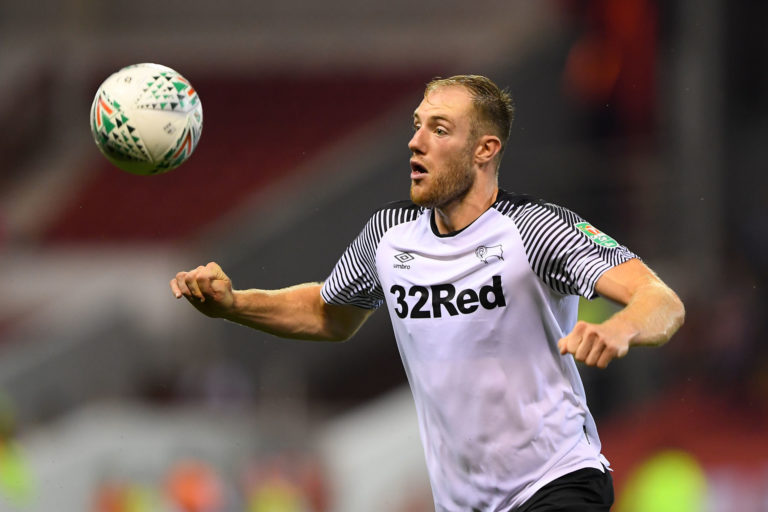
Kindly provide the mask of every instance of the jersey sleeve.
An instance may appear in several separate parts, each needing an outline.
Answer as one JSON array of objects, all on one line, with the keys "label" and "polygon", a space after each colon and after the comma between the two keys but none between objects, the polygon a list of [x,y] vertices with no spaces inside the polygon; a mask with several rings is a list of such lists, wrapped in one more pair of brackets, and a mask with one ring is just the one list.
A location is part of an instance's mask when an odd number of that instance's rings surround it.
[{"label": "jersey sleeve", "polygon": [[352,305],[367,309],[376,309],[384,303],[384,296],[376,266],[376,252],[381,239],[389,229],[405,222],[414,221],[424,210],[409,201],[400,201],[388,204],[374,213],[355,240],[347,248],[324,283],[320,293],[326,303],[338,305]]},{"label": "jersey sleeve", "polygon": [[375,245],[371,244],[373,226],[372,225],[374,219],[371,219],[353,242],[349,245],[335,265],[330,275],[324,283],[321,292],[323,298],[328,304],[343,305],[353,305],[367,309],[375,309],[381,306],[384,298],[375,265]]},{"label": "jersey sleeve", "polygon": [[540,202],[531,203],[519,210],[517,222],[520,230],[527,257],[533,270],[543,282],[557,292],[569,295],[580,295],[588,299],[596,298],[595,284],[601,275],[611,268],[638,256],[606,234],[600,231],[570,210],[553,204]]}]

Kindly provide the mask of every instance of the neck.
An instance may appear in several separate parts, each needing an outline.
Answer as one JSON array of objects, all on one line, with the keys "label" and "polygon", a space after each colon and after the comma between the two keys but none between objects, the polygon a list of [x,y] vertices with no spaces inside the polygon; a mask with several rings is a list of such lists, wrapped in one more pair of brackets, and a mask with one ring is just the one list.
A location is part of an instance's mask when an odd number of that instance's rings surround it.
[{"label": "neck", "polygon": [[498,192],[498,186],[494,183],[492,186],[484,187],[480,189],[476,188],[469,191],[468,194],[448,204],[435,208],[435,222],[439,232],[442,234],[446,234],[458,231],[464,229],[478,218],[495,202]]}]

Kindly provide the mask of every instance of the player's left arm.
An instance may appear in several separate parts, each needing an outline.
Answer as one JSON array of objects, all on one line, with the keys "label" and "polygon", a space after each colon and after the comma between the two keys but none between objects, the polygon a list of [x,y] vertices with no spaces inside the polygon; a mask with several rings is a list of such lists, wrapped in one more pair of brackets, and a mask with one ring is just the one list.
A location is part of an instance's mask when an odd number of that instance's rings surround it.
[{"label": "player's left arm", "polygon": [[557,343],[562,354],[571,353],[575,359],[591,366],[605,368],[612,360],[625,356],[630,347],[639,345],[656,346],[666,343],[684,322],[685,311],[682,301],[657,275],[636,257],[610,269],[598,279],[595,289],[599,295],[624,305],[622,309],[600,324],[579,321],[571,332]]}]

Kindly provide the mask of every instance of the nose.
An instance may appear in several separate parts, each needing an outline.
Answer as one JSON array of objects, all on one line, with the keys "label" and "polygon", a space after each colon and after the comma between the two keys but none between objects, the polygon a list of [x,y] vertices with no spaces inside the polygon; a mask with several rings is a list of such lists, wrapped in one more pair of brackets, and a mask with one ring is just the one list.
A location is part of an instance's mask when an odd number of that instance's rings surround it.
[{"label": "nose", "polygon": [[419,128],[414,131],[413,135],[408,144],[409,150],[414,154],[424,154],[424,142],[423,137],[422,130],[423,129]]}]

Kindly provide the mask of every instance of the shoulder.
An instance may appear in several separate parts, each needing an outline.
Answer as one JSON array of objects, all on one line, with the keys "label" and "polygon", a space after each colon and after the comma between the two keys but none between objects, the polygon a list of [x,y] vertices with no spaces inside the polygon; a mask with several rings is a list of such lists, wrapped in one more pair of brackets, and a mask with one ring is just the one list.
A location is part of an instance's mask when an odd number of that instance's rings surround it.
[{"label": "shoulder", "polygon": [[512,192],[508,192],[500,189],[497,198],[492,207],[503,214],[511,217],[523,210],[531,208],[542,208],[549,204],[537,197],[526,194],[520,194]]},{"label": "shoulder", "polygon": [[546,201],[540,198],[526,194],[518,194],[500,190],[496,201],[493,206],[496,210],[518,222],[532,222],[536,219],[541,220],[545,218],[554,219],[570,224],[574,224],[583,220],[577,214],[565,207],[552,203]]},{"label": "shoulder", "polygon": [[357,246],[372,247],[376,247],[387,232],[394,227],[406,223],[415,221],[426,210],[410,201],[396,201],[384,205],[375,210],[365,224],[362,230],[353,244],[353,248],[360,248]]},{"label": "shoulder", "polygon": [[409,200],[403,200],[388,203],[380,207],[374,211],[369,220],[368,225],[375,225],[380,229],[385,231],[390,228],[399,224],[412,221],[419,217],[426,209],[415,204]]},{"label": "shoulder", "polygon": [[503,213],[528,205],[541,205],[546,204],[543,200],[532,195],[509,192],[500,188],[496,200],[493,206],[495,208]]},{"label": "shoulder", "polygon": [[406,212],[413,213],[417,215],[425,210],[425,208],[419,206],[409,200],[400,200],[387,203],[380,207],[375,211],[374,215],[382,212],[397,211],[401,211]]}]

